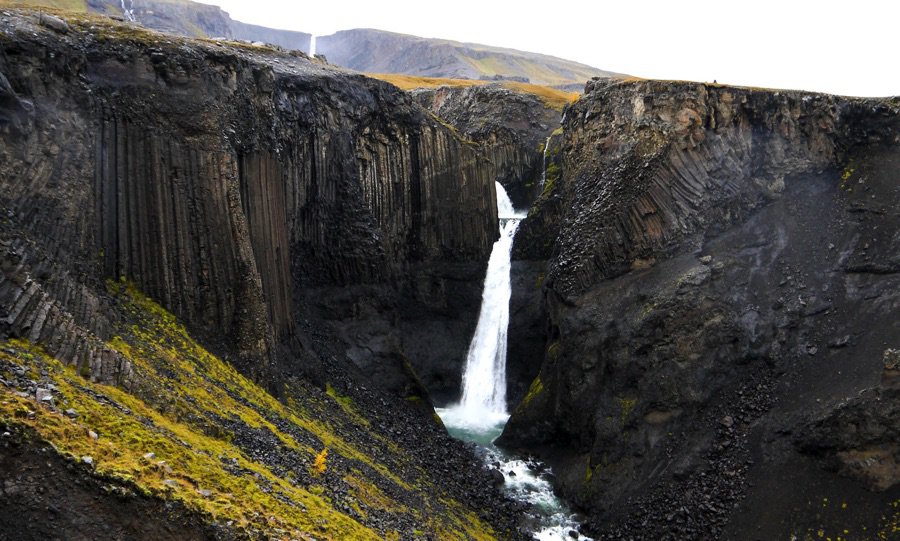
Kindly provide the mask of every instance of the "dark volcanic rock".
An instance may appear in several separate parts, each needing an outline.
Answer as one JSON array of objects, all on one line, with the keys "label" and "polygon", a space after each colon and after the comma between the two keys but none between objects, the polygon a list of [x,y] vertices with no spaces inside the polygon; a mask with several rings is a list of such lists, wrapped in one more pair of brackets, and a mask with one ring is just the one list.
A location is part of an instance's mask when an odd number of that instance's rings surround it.
[{"label": "dark volcanic rock", "polygon": [[136,497],[128,487],[115,486],[90,475],[88,461],[81,465],[66,461],[27,430],[4,431],[0,443],[0,468],[4,473],[4,481],[0,493],[0,504],[4,510],[0,515],[0,540],[54,539],[89,540],[98,538],[179,541],[216,539],[227,540],[243,538],[204,522],[199,513],[192,512],[179,502],[168,502],[152,497]]},{"label": "dark volcanic rock", "polygon": [[[381,442],[367,450],[400,456],[411,480],[421,473],[444,484],[452,498],[485,511],[486,520],[514,539],[518,509],[501,496],[469,448],[451,440],[432,414],[429,397],[414,368],[463,357],[477,313],[485,262],[498,230],[494,182],[477,151],[393,86],[270,48],[188,40],[90,16],[66,16],[70,31],[64,34],[40,24],[40,16],[24,11],[0,12],[0,156],[0,336],[34,343],[85,377],[130,389],[140,386],[134,368],[108,344],[119,322],[131,320],[110,292],[107,282],[125,280],[175,314],[206,346],[276,392],[303,392],[303,388],[328,384],[359,404],[369,427],[345,428],[347,440],[367,441],[353,430]],[[294,464],[263,429],[233,435],[247,455],[275,467]],[[389,531],[391,514],[369,517],[376,531]],[[412,531],[418,525],[402,523],[400,531]]]},{"label": "dark volcanic rock", "polygon": [[[561,491],[589,513],[588,528],[604,538],[681,539],[768,539],[847,530],[889,531],[896,518],[896,414],[889,391],[874,391],[883,377],[882,351],[897,346],[900,303],[897,258],[900,251],[897,169],[900,159],[898,100],[863,100],[796,92],[754,90],[688,83],[594,81],[565,117],[561,176],[539,201],[516,238],[515,255],[521,259],[548,259],[543,291],[547,339],[539,377],[515,411],[500,441],[505,445],[537,451],[553,465]],[[854,512],[819,513],[824,502],[841,502]]]},{"label": "dark volcanic rock", "polygon": [[478,85],[466,87],[440,87],[436,89],[422,89],[412,91],[418,102],[458,130],[467,138],[481,145],[493,171],[494,180],[503,185],[516,208],[526,209],[541,191],[540,180],[542,175],[544,146],[549,135],[558,127],[561,117],[561,111],[549,105],[534,95],[516,91],[497,85]]},{"label": "dark volcanic rock", "polygon": [[[264,375],[278,343],[291,349],[298,342],[294,317],[307,309],[291,302],[311,287],[380,284],[396,302],[420,302],[412,293],[424,275],[417,269],[454,263],[481,270],[496,232],[493,183],[477,162],[477,153],[387,84],[321,67],[301,57],[197,43],[185,47],[176,39],[119,26],[102,30],[135,36],[130,40],[96,40],[91,33],[78,32],[59,39],[27,17],[6,17],[3,30],[15,39],[5,41],[0,69],[9,81],[2,115],[22,121],[25,97],[35,104],[31,121],[19,129],[11,122],[2,145],[5,212],[15,219],[4,226],[10,271],[23,278],[3,289],[4,305],[11,307],[8,332],[52,343],[53,352],[78,365],[99,363],[100,352],[71,337],[72,321],[103,335],[104,324],[93,315],[102,299],[95,293],[102,277],[127,278],[202,333],[227,337],[246,371]],[[443,300],[440,280],[431,279],[430,302]],[[45,55],[55,59],[47,69],[36,70]],[[51,283],[39,278],[41,272],[54,277]]]}]

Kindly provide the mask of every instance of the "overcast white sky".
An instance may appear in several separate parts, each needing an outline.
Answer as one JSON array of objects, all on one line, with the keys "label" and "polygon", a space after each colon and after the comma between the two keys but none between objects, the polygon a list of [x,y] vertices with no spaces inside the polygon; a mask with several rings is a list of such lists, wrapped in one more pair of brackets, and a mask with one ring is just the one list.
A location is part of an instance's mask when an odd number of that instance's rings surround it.
[{"label": "overcast white sky", "polygon": [[606,1],[548,0],[543,2],[494,0],[336,0],[300,1],[270,0],[201,0],[222,7],[236,19],[245,22],[326,35],[338,30],[364,27],[506,47],[553,55],[605,69],[645,77],[694,80],[757,86],[811,90],[857,96],[900,95],[900,4],[895,0],[812,1],[792,0],[681,0]]}]

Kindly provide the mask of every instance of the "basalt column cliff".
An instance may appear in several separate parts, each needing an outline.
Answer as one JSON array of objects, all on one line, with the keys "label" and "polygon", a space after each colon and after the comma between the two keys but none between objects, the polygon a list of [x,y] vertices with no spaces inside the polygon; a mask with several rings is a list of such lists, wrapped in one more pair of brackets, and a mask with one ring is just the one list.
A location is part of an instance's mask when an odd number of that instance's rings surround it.
[{"label": "basalt column cliff", "polygon": [[[99,351],[73,335],[77,326],[102,334],[106,326],[91,288],[104,278],[127,279],[199,331],[230,337],[247,373],[262,374],[278,346],[292,343],[303,307],[292,301],[303,289],[327,285],[390,284],[390,288],[444,303],[441,278],[418,284],[419,270],[438,262],[480,265],[494,237],[493,185],[476,164],[476,153],[389,86],[284,54],[270,60],[267,49],[200,44],[178,50],[178,41],[127,27],[102,27],[94,35],[72,32],[56,37],[33,21],[9,20],[2,64],[4,117],[3,187],[8,226],[16,230],[6,249],[17,258],[15,273],[40,266],[52,281],[34,279],[4,291],[4,305],[24,308],[8,315],[9,332],[48,342],[53,353],[74,364],[98,363]],[[40,250],[22,243],[25,238],[41,239]],[[25,24],[40,31],[32,38]]]},{"label": "basalt column cliff", "polygon": [[274,48],[173,37],[95,16],[0,10],[0,335],[1,506],[0,531],[39,537],[165,539],[324,538],[334,539],[517,538],[517,508],[503,497],[473,455],[434,421],[428,395],[413,371],[398,329],[411,318],[430,328],[419,336],[442,341],[432,354],[462,358],[477,313],[485,262],[497,231],[495,186],[474,145],[464,141],[391,85]]},{"label": "basalt column cliff", "polygon": [[[540,372],[505,428],[502,444],[537,451],[554,465],[561,491],[590,513],[588,527],[603,538],[677,539],[782,539],[814,537],[883,538],[897,533],[898,465],[897,359],[900,293],[900,120],[897,100],[853,99],[799,92],[756,90],[689,83],[611,80],[589,82],[585,96],[565,112],[560,177],[537,203],[515,239],[514,258],[546,265],[546,274],[524,286],[542,289],[545,311],[542,327],[547,336]],[[535,324],[513,318],[512,326]]]}]

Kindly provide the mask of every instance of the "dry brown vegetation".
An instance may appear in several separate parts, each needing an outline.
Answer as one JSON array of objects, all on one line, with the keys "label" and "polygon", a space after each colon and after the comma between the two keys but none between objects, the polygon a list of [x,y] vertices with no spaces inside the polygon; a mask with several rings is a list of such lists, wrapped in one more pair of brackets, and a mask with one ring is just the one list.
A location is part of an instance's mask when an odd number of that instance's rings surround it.
[{"label": "dry brown vegetation", "polygon": [[444,86],[451,87],[466,87],[479,85],[498,84],[515,92],[531,94],[537,96],[549,107],[560,110],[566,105],[577,100],[579,93],[568,92],[550,87],[513,81],[506,81],[500,82],[485,80],[459,79],[417,76],[401,74],[369,73],[367,75],[390,83],[404,90],[423,88],[435,88]]}]

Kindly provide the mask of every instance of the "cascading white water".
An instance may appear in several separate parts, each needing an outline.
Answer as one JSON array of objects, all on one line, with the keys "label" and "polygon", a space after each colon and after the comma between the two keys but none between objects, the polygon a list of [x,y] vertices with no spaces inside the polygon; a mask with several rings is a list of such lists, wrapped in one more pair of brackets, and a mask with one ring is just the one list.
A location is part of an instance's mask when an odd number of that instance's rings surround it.
[{"label": "cascading white water", "polygon": [[126,0],[120,0],[121,8],[122,8],[125,19],[131,22],[135,22],[136,20],[134,14],[134,4],[133,0],[128,0],[129,5],[131,6],[130,9],[126,7]]},{"label": "cascading white water", "polygon": [[309,52],[309,56],[313,58],[316,54],[316,37],[315,35],[311,35],[310,39]]},{"label": "cascading white water", "polygon": [[542,190],[546,182],[547,172],[547,157],[548,151],[552,137],[552,135],[546,139],[544,146],[543,152],[542,173],[540,184]]},{"label": "cascading white water", "polygon": [[480,429],[487,430],[506,420],[508,416],[506,405],[506,364],[507,334],[509,318],[509,303],[511,294],[510,273],[510,255],[515,232],[524,214],[516,212],[503,186],[496,182],[498,213],[500,221],[500,238],[494,243],[488,265],[483,292],[481,308],[475,333],[469,347],[463,375],[463,394],[460,404],[448,410],[454,419],[453,424],[464,425],[474,430]]},{"label": "cascading white water", "polygon": [[544,475],[549,472],[535,462],[528,462],[507,455],[491,443],[501,432],[509,416],[506,406],[506,355],[509,318],[511,251],[514,236],[524,213],[516,212],[503,187],[498,182],[496,186],[501,238],[494,244],[490,258],[483,292],[481,309],[475,333],[469,348],[463,376],[463,395],[459,404],[436,410],[451,434],[460,439],[474,442],[483,448],[485,461],[488,467],[496,469],[503,474],[505,491],[513,498],[529,504],[534,537],[540,541],[591,541],[577,532],[578,523],[553,493],[551,484]]}]

